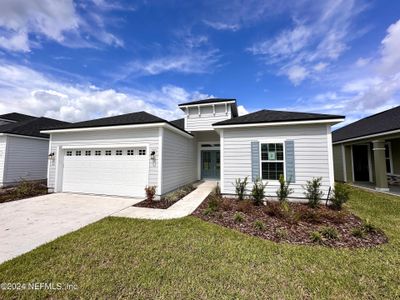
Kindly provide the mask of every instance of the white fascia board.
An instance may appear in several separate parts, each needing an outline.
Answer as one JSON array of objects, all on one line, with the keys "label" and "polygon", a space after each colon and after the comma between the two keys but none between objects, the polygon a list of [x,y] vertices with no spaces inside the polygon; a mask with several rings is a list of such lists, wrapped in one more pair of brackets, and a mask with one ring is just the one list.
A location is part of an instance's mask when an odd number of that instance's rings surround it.
[{"label": "white fascia board", "polygon": [[260,123],[242,124],[238,124],[216,125],[212,125],[214,129],[222,128],[236,128],[257,127],[261,127],[276,126],[293,125],[297,125],[318,124],[335,124],[344,121],[344,119],[328,119],[324,120],[320,120],[300,121],[296,121],[278,122]]},{"label": "white fascia board", "polygon": [[183,108],[192,107],[203,106],[218,105],[227,104],[231,104],[236,103],[236,102],[232,100],[232,101],[217,102],[213,102],[198,104],[193,104],[181,105],[177,106],[182,109]]},{"label": "white fascia board", "polygon": [[373,134],[359,137],[353,138],[348,139],[335,142],[332,143],[334,144],[340,144],[348,142],[360,140],[377,137],[387,135],[393,134],[400,133],[400,129],[398,129],[396,130],[383,132],[381,133]]},{"label": "white fascia board", "polygon": [[49,140],[49,138],[36,137],[32,136],[22,135],[16,134],[4,133],[0,133],[0,136],[10,136],[14,137],[27,138],[34,139],[45,140]]},{"label": "white fascia board", "polygon": [[44,130],[39,132],[44,133],[50,134],[57,133],[62,133],[79,132],[102,131],[116,130],[125,129],[150,128],[154,128],[163,127],[167,128],[184,136],[191,138],[193,138],[194,137],[190,134],[185,132],[165,122],[159,122],[161,123],[138,124],[126,125],[106,126],[96,127],[74,128],[58,129]]}]

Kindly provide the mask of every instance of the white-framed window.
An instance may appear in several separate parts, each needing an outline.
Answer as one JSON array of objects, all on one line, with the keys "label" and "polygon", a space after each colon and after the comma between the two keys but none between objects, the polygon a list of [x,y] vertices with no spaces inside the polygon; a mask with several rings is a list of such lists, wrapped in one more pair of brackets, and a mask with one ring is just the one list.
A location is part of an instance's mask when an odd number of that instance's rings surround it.
[{"label": "white-framed window", "polygon": [[386,166],[386,170],[388,174],[393,174],[392,161],[391,145],[389,141],[388,143],[385,143],[385,156]]},{"label": "white-framed window", "polygon": [[75,152],[76,157],[77,156],[81,156],[81,152],[82,151],[78,150],[76,151]]},{"label": "white-framed window", "polygon": [[72,151],[67,151],[66,154],[66,156],[72,156]]},{"label": "white-framed window", "polygon": [[260,166],[261,176],[262,180],[279,180],[280,175],[285,175],[285,167],[284,146],[284,142],[279,142],[277,143],[260,143]]},{"label": "white-framed window", "polygon": [[146,155],[146,150],[144,149],[139,149],[139,155]]},{"label": "white-framed window", "polygon": [[134,155],[134,150],[130,149],[128,150],[127,151],[127,155],[130,156]]},{"label": "white-framed window", "polygon": [[112,151],[110,150],[105,150],[105,154],[106,156],[110,156],[112,153]]},{"label": "white-framed window", "polygon": [[116,150],[116,154],[117,156],[121,156],[123,153],[123,151],[121,150]]},{"label": "white-framed window", "polygon": [[100,156],[101,154],[101,150],[95,150],[95,156]]},{"label": "white-framed window", "polygon": [[91,151],[90,150],[86,150],[85,152],[85,156],[90,156],[91,155]]}]

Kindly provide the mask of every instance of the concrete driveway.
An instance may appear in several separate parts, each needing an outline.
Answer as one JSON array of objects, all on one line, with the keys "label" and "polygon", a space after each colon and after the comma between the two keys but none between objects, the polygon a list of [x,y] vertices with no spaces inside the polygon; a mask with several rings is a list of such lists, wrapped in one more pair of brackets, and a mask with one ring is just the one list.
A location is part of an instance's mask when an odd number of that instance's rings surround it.
[{"label": "concrete driveway", "polygon": [[0,263],[27,252],[58,237],[78,229],[119,211],[143,200],[139,199],[115,197],[88,195],[64,193],[57,193],[21,200],[0,204]]}]

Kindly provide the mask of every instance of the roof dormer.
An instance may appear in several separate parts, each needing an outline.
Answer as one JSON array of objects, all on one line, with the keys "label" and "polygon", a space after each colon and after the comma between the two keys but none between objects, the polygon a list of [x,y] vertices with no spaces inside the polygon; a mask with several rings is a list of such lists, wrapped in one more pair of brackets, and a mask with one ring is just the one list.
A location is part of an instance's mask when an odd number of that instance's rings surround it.
[{"label": "roof dormer", "polygon": [[180,104],[179,106],[185,113],[185,131],[202,131],[213,130],[212,124],[229,119],[233,118],[238,116],[237,110],[236,99],[208,98],[210,99],[206,99]]}]

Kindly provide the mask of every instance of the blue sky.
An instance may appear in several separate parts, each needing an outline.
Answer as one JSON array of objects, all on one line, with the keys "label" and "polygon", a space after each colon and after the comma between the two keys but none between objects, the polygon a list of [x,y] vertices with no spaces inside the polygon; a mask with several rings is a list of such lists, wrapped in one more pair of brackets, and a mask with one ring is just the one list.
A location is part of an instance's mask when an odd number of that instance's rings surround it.
[{"label": "blue sky", "polygon": [[178,103],[211,96],[237,98],[241,114],[265,108],[273,109],[342,114],[347,116],[346,123],[368,115],[400,104],[400,2],[384,0],[368,1],[357,0],[297,1],[119,1],[110,3],[104,0],[80,1],[24,0],[3,0],[0,4],[0,113],[15,111],[73,121],[144,110],[171,120],[181,116]]}]

